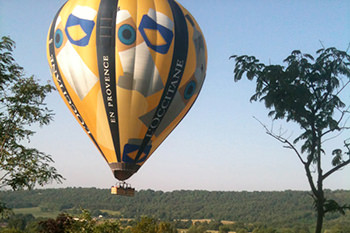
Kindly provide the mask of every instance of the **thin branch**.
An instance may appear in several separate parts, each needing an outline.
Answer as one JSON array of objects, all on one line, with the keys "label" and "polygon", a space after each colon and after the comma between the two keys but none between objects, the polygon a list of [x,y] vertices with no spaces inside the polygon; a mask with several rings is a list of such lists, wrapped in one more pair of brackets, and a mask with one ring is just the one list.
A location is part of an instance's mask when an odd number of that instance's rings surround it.
[{"label": "thin branch", "polygon": [[[349,113],[350,106],[344,111],[339,111],[341,112],[341,116],[337,122],[338,126],[341,123],[345,115]],[[322,137],[329,133],[335,131],[333,130],[338,130],[336,129],[330,129],[321,134],[321,138]],[[340,128],[341,131],[345,129],[349,129],[350,127],[346,127],[345,124],[346,126],[348,119],[349,121],[349,118],[345,120],[344,125],[345,126],[341,127]],[[329,140],[328,138],[327,140]]]},{"label": "thin branch", "polygon": [[344,84],[342,88],[340,88],[338,92],[337,92],[335,96],[338,96],[346,87],[350,82],[350,79],[348,82]]},{"label": "thin branch", "polygon": [[316,196],[314,197],[318,197],[318,192],[314,183],[312,175],[310,169],[310,164],[312,163],[305,163],[304,166],[308,180],[313,193]]},{"label": "thin branch", "polygon": [[330,175],[336,171],[349,164],[350,164],[350,159],[346,160],[348,161],[345,161],[337,166],[330,170],[322,176],[323,181],[325,179]]},{"label": "thin branch", "polygon": [[[332,93],[330,92],[326,92],[323,97],[320,103],[326,102],[327,103],[331,103],[329,102],[333,101],[334,97],[339,95],[346,87],[350,82],[350,80],[344,84],[343,85],[338,91],[336,94],[331,97],[330,98],[327,102],[328,96]],[[316,98],[318,99],[317,96]]]},{"label": "thin branch", "polygon": [[339,130],[341,131],[336,135],[332,137],[326,139],[322,141],[322,144],[326,142],[334,139],[338,137],[343,134],[344,130],[349,130],[350,128],[350,127],[343,127]]},{"label": "thin branch", "polygon": [[281,136],[275,134],[266,127],[268,126],[265,125],[259,120],[255,117],[253,118],[258,121],[264,128],[267,134],[271,136],[277,140],[284,144],[285,144],[289,145],[284,148],[292,149],[296,154],[301,162],[305,165],[306,165],[306,163],[302,158],[301,154],[299,152],[291,142]]},{"label": "thin branch", "polygon": [[6,141],[6,135],[5,135],[3,140],[0,145],[0,157],[1,159],[3,155],[4,157],[5,153],[3,153]]},{"label": "thin branch", "polygon": [[12,172],[9,171],[7,172],[0,178],[0,182],[7,176]]},{"label": "thin branch", "polygon": [[349,42],[347,49],[346,48],[346,52],[347,54],[350,48],[350,44]]},{"label": "thin branch", "polygon": [[324,50],[325,48],[325,47],[323,43],[323,41],[319,40],[320,43],[323,48]]},{"label": "thin branch", "polygon": [[[349,127],[346,126],[348,121],[350,118],[350,117],[346,119],[343,125],[343,126],[338,129],[339,133],[336,135],[332,137],[328,138],[321,142],[324,143],[328,141],[336,138],[340,136],[345,130],[349,130],[350,129],[350,125]],[[331,130],[329,130],[323,133],[322,136],[322,137],[327,134],[331,132],[335,131],[335,129]],[[341,118],[338,122],[339,125],[341,120],[342,120]]]}]

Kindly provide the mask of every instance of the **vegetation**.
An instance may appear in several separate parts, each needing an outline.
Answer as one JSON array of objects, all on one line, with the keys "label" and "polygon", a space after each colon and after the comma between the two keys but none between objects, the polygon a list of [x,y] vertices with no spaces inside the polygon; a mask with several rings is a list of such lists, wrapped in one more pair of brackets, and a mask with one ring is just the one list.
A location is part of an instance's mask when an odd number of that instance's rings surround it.
[{"label": "vegetation", "polygon": [[30,139],[36,133],[27,127],[35,123],[41,126],[49,124],[52,119],[52,113],[46,106],[44,101],[48,93],[55,88],[49,84],[42,85],[33,76],[29,77],[25,77],[22,67],[17,64],[14,59],[12,54],[15,43],[9,37],[3,37],[0,41],[0,169],[1,173],[0,182],[0,188],[9,186],[14,190],[25,188],[33,188],[36,184],[43,185],[53,180],[61,182],[62,176],[57,173],[56,169],[49,165],[53,162],[51,156],[39,151],[34,148],[28,148],[24,142]]},{"label": "vegetation", "polygon": [[[26,218],[35,223],[27,225],[31,227],[39,222],[50,220],[52,224],[62,221],[62,216],[68,218],[82,218],[82,208],[89,211],[88,213],[94,221],[93,225],[99,225],[108,220],[113,222],[107,224],[118,224],[123,232],[144,232],[144,225],[151,224],[155,233],[160,229],[168,229],[170,233],[174,227],[178,229],[186,229],[190,232],[204,232],[210,230],[225,232],[233,231],[240,232],[296,232],[311,232],[313,223],[316,217],[311,202],[312,198],[306,191],[260,192],[235,192],[183,191],[164,192],[149,190],[138,191],[133,198],[111,195],[109,190],[92,188],[67,188],[65,189],[51,189],[23,191],[6,191],[0,192],[0,199],[13,209],[16,214],[17,218]],[[325,218],[325,229],[348,229],[350,225],[350,219],[338,213],[332,213]],[[337,191],[325,190],[326,195],[341,204],[350,202],[350,191],[341,190]],[[195,219],[207,219],[207,221],[195,221]],[[228,223],[220,220],[231,220]],[[134,231],[130,229],[140,229]]]},{"label": "vegetation", "polygon": [[[345,214],[345,210],[350,208],[350,203],[343,206],[325,195],[323,184],[326,179],[335,172],[350,164],[350,140],[349,135],[350,127],[348,120],[350,106],[349,101],[345,101],[344,93],[349,92],[348,88],[350,83],[350,55],[335,48],[319,49],[315,60],[310,54],[304,54],[297,50],[292,52],[284,61],[287,65],[286,67],[279,65],[265,65],[253,56],[232,56],[236,62],[234,72],[234,81],[240,81],[245,73],[249,80],[256,80],[256,90],[250,101],[263,101],[267,109],[271,110],[268,115],[275,120],[280,119],[295,123],[300,127],[301,133],[292,141],[281,131],[275,132],[264,125],[267,134],[284,144],[286,148],[292,149],[304,167],[311,189],[311,193],[317,215],[316,233],[321,233],[324,218],[326,214],[334,212]],[[333,156],[332,163],[333,167],[328,171],[323,167],[322,158],[329,153]],[[325,142],[331,139],[336,139],[337,146],[333,148],[331,153],[326,152]],[[314,166],[316,171],[315,178],[313,174]]]},{"label": "vegetation", "polygon": [[[14,59],[12,53],[16,43],[8,37],[2,37],[0,41],[0,188],[9,187],[14,190],[26,188],[31,189],[37,184],[42,186],[53,180],[60,182],[63,177],[57,173],[57,170],[49,164],[53,162],[51,156],[37,150],[38,149],[28,147],[29,138],[36,133],[29,128],[32,124],[37,124],[41,126],[49,124],[52,119],[52,113],[45,105],[44,101],[48,93],[55,89],[49,84],[41,85],[37,79],[33,76],[29,77],[25,77],[22,67],[17,64]],[[0,203],[0,215],[8,214],[8,209],[4,203]]]}]

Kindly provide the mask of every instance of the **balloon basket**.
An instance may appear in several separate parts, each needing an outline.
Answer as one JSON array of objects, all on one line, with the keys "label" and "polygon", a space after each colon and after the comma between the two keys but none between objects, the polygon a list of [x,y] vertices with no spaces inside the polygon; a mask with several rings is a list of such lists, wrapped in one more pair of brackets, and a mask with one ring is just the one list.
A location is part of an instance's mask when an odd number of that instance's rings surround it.
[{"label": "balloon basket", "polygon": [[124,182],[120,182],[113,186],[111,188],[111,194],[115,195],[126,196],[133,197],[135,193],[135,188],[132,188],[131,185]]}]

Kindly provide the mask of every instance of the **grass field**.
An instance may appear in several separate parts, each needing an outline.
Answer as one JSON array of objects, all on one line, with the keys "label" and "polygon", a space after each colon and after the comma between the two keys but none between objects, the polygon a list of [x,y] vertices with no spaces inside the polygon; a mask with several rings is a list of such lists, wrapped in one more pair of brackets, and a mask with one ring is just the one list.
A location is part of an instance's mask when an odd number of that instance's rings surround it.
[{"label": "grass field", "polygon": [[99,211],[107,213],[110,215],[116,216],[120,216],[121,214],[121,212],[120,211],[116,211],[110,210],[102,209]]},{"label": "grass field", "polygon": [[15,214],[31,214],[36,218],[40,217],[49,218],[56,218],[60,211],[54,211],[46,212],[42,211],[40,207],[34,207],[30,208],[14,208],[13,210]]}]

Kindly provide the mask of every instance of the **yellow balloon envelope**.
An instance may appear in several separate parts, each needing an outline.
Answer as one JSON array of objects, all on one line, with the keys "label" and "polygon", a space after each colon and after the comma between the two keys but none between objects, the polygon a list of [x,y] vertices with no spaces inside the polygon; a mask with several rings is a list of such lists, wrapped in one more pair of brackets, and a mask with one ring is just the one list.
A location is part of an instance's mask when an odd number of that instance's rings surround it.
[{"label": "yellow balloon envelope", "polygon": [[138,170],[187,113],[198,96],[206,74],[207,59],[206,44],[202,33],[194,18],[187,10],[174,0],[68,0],[56,14],[49,30],[47,44],[47,55],[54,82],[62,98],[82,127],[94,143],[109,165],[117,179],[126,180]]}]

